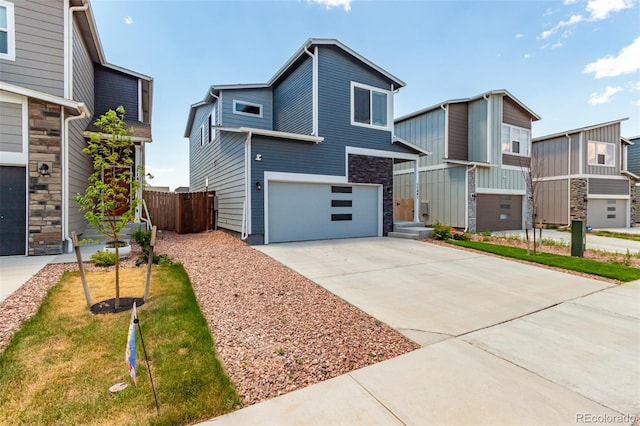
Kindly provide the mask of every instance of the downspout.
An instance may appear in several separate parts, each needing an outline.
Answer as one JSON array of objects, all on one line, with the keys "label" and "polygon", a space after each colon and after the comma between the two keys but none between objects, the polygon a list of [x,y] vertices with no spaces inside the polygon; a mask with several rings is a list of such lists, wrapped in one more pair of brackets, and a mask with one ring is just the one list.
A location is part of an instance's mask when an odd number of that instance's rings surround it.
[{"label": "downspout", "polygon": [[568,166],[567,181],[568,189],[567,194],[568,210],[567,214],[568,214],[567,218],[568,218],[567,224],[571,226],[571,177],[572,173],[571,166],[571,157],[572,153],[571,146],[572,144],[570,135],[567,133],[566,135],[568,142]]},{"label": "downspout", "polygon": [[491,144],[493,143],[492,138],[492,104],[490,95],[485,94],[483,97],[487,102],[487,142],[486,140],[487,146],[487,156],[486,161],[489,165],[491,162]]},{"label": "downspout", "polygon": [[[76,120],[87,118],[89,114],[85,104],[81,102],[78,106],[78,108],[81,112],[81,114],[77,116],[71,116],[64,118],[64,123],[62,130],[63,134],[62,140],[64,141],[64,146],[62,150],[62,205],[63,218],[62,225],[62,233],[67,250],[70,254],[73,246],[71,239],[68,234],[69,224],[69,152],[69,144],[70,122]],[[64,117],[64,109],[62,109],[62,116]]]},{"label": "downspout", "polygon": [[[477,164],[473,164],[472,167],[467,169],[465,176],[465,227],[463,232],[468,232],[469,222],[469,196],[468,177],[470,172],[474,172],[477,167]],[[476,201],[477,199],[477,192],[476,194]],[[475,211],[477,212],[477,206]]]},{"label": "downspout", "polygon": [[243,204],[243,213],[241,233],[241,239],[245,241],[250,233],[251,224],[250,222],[251,214],[251,172],[250,168],[251,154],[251,141],[252,133],[248,132],[245,142],[245,200]]},{"label": "downspout", "polygon": [[64,93],[66,98],[73,99],[73,26],[73,13],[80,11],[86,11],[90,5],[84,0],[83,1],[84,5],[78,6],[70,7],[68,17],[68,32],[67,36],[68,42],[68,61],[67,65],[68,77],[68,93]]},{"label": "downspout", "polygon": [[316,45],[314,48],[314,54],[309,51],[307,46],[304,47],[304,52],[309,55],[312,59],[312,129],[311,136],[318,136],[318,48]]},{"label": "downspout", "polygon": [[448,160],[448,142],[449,144],[448,135],[449,137],[448,121],[449,117],[448,116],[448,103],[447,105],[443,104],[440,105],[441,109],[445,112],[445,116],[444,137],[444,158]]}]

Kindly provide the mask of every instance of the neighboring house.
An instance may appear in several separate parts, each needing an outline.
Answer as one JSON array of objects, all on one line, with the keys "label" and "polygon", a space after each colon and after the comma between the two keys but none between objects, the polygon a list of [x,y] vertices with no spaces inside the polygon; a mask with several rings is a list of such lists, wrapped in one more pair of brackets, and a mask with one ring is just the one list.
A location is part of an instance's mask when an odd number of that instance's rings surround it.
[{"label": "neighboring house", "polygon": [[637,175],[628,170],[628,147],[632,142],[620,136],[622,119],[540,137],[533,138],[533,158],[538,165],[536,199],[539,220],[546,224],[563,225],[570,225],[572,220],[585,220],[588,227],[601,228],[630,227],[633,201],[635,197],[635,183]]},{"label": "neighboring house", "polygon": [[386,235],[393,227],[393,163],[401,161],[416,161],[425,151],[393,136],[393,94],[406,84],[335,39],[309,39],[266,84],[210,86],[203,101],[191,106],[185,132],[190,144],[190,191],[213,190],[218,196],[218,227],[237,233],[252,244],[305,240]]},{"label": "neighboring house", "polygon": [[[640,136],[636,136],[634,137],[628,138],[630,144],[627,149],[628,155],[627,163],[629,172],[630,172],[637,176],[640,176]],[[633,188],[632,203],[632,224],[636,224],[640,223],[640,180],[636,179],[635,182],[635,188]]]},{"label": "neighboring house", "polygon": [[100,114],[121,105],[126,109],[126,120],[133,129],[132,137],[136,143],[135,165],[144,165],[144,144],[151,141],[151,116],[152,78],[107,63],[101,46],[92,12],[88,0],[64,0],[12,1],[0,0],[0,255],[25,254],[31,255],[56,254],[71,250],[70,237],[73,230],[81,236],[87,224],[72,196],[85,191],[93,162],[81,151],[86,145],[85,130],[97,130],[91,125]]},{"label": "neighboring house", "polygon": [[[431,151],[432,155],[420,159],[419,176],[420,218],[428,225],[440,223],[473,232],[521,229],[530,218],[529,195],[525,177],[529,169],[531,146],[531,123],[541,118],[506,90],[494,90],[469,98],[446,101],[399,118],[395,120],[395,131],[398,136],[412,141],[424,149]],[[395,167],[394,192],[397,204],[414,197],[412,164],[400,164]]]}]

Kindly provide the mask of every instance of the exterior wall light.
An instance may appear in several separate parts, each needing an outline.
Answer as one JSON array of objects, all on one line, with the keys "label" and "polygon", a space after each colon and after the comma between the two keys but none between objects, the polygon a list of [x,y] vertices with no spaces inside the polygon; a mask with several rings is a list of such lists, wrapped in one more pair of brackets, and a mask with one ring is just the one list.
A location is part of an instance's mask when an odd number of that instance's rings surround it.
[{"label": "exterior wall light", "polygon": [[38,170],[40,175],[44,177],[45,176],[50,176],[50,172],[49,170],[50,168],[48,164],[47,163],[43,163],[39,166]]},{"label": "exterior wall light", "polygon": [[477,196],[477,195],[476,193],[472,193],[470,194],[472,199],[475,200]]},{"label": "exterior wall light", "polygon": [[255,186],[258,191],[262,189],[262,185],[261,185],[260,181],[256,181]]}]

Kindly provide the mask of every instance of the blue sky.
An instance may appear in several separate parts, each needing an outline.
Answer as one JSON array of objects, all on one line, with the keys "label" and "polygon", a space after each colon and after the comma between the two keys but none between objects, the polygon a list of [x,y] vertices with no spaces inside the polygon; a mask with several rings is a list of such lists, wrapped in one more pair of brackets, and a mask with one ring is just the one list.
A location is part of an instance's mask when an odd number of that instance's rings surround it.
[{"label": "blue sky", "polygon": [[308,38],[335,38],[407,83],[395,97],[395,115],[400,116],[445,100],[469,97],[494,89],[506,89],[543,118],[533,126],[533,136],[539,136],[622,118],[629,117],[622,125],[623,136],[630,137],[640,134],[640,0],[480,1],[272,0],[267,1],[166,0],[91,0],[104,52],[108,62],[154,77],[153,143],[148,146],[146,164],[155,178],[149,183],[160,186],[188,186],[188,142],[183,136],[190,104],[202,100],[210,84],[265,83]]}]

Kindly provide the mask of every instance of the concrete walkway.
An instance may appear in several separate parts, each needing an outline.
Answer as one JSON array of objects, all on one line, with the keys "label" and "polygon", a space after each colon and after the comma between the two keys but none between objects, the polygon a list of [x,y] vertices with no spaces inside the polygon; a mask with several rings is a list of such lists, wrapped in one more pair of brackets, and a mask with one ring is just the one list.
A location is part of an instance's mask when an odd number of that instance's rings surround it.
[{"label": "concrete walkway", "polygon": [[421,349],[214,419],[206,424],[565,424],[587,423],[602,417],[612,424],[631,424],[640,410],[640,281],[616,287],[606,283],[500,259],[415,241],[374,238],[367,239],[278,244],[261,247],[263,251],[423,345]]}]

